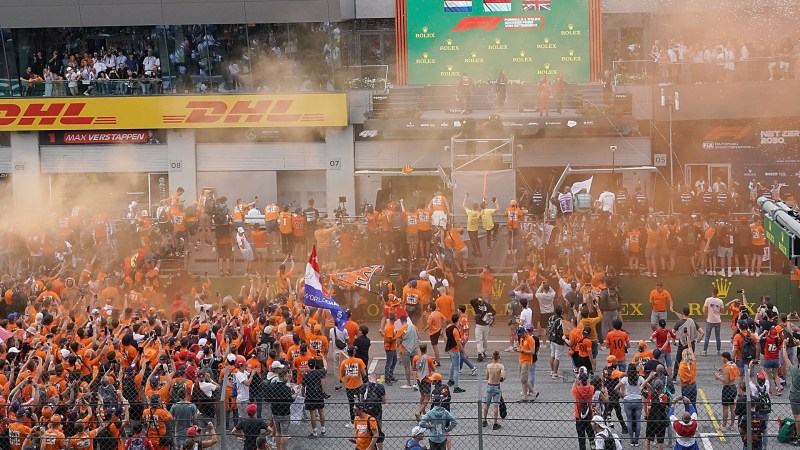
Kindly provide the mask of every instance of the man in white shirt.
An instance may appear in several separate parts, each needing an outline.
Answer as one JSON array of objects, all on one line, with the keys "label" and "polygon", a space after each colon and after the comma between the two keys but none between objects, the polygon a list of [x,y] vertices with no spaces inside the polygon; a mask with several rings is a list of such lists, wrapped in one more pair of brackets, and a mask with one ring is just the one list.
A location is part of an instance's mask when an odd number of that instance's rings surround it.
[{"label": "man in white shirt", "polygon": [[706,324],[704,346],[702,355],[706,357],[710,337],[710,333],[713,328],[715,334],[717,355],[720,355],[721,349],[720,333],[721,331],[721,314],[724,307],[724,302],[718,298],[718,290],[715,286],[712,291],[712,295],[706,299],[703,308],[704,313],[706,316]]},{"label": "man in white shirt", "polygon": [[237,231],[236,240],[237,245],[246,263],[245,272],[246,276],[252,273],[252,267],[254,259],[254,252],[251,245],[248,240],[245,234],[245,231],[243,227],[238,227]]},{"label": "man in white shirt", "polygon": [[597,200],[597,204],[600,210],[606,213],[610,214],[614,214],[614,205],[616,197],[614,193],[608,190],[604,190],[600,195]]},{"label": "man in white shirt", "polygon": [[143,65],[144,71],[146,76],[150,76],[157,66],[160,66],[160,62],[158,58],[153,55],[152,50],[148,50],[147,55],[143,60]]},{"label": "man in white shirt", "polygon": [[521,309],[520,315],[518,320],[519,326],[524,328],[527,325],[531,325],[533,316],[532,310],[529,305],[529,300],[524,297],[529,295],[532,299],[533,294],[529,293],[517,293],[517,297],[519,298]]},{"label": "man in white shirt", "polygon": [[[349,340],[349,334],[346,328],[341,330],[340,330],[335,326],[331,328],[329,335],[329,353],[333,353],[334,363],[334,367],[338,368],[341,362],[342,361],[348,358],[346,351],[347,343]],[[341,380],[338,380],[338,383],[335,389],[340,390],[342,386]]]}]

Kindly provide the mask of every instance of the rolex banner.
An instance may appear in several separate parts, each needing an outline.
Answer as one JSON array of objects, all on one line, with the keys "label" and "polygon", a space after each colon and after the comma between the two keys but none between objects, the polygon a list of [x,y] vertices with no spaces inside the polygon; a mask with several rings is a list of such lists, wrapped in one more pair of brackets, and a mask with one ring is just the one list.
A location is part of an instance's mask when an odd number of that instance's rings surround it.
[{"label": "rolex banner", "polygon": [[407,0],[408,60],[408,84],[456,84],[462,73],[467,73],[474,82],[495,80],[501,70],[505,70],[508,80],[536,83],[546,74],[551,81],[561,72],[567,82],[585,82],[590,80],[590,63],[589,0],[430,0]]}]

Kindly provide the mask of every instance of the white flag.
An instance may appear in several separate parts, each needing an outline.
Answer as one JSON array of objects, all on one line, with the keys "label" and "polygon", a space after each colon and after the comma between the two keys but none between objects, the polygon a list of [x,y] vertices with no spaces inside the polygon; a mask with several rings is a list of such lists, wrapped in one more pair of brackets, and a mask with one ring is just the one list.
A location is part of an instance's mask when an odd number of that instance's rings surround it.
[{"label": "white flag", "polygon": [[587,192],[591,193],[591,189],[593,178],[593,176],[588,179],[583,181],[573,183],[571,187],[571,193],[576,194],[585,188]]}]

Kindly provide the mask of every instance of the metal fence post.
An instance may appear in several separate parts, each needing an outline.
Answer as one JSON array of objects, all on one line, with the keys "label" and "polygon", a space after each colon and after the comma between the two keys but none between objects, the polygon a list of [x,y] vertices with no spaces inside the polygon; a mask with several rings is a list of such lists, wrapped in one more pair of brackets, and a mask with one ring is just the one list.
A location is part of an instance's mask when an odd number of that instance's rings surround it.
[{"label": "metal fence post", "polygon": [[[752,427],[752,413],[751,408],[752,404],[751,393],[748,382],[746,385],[746,430],[747,450],[753,450],[753,446],[752,435],[753,432]],[[745,365],[744,370],[747,370],[748,379],[750,374],[748,365]]]},{"label": "metal fence post", "polygon": [[477,402],[477,417],[478,439],[478,450],[483,450],[483,432],[482,419],[483,415],[482,410],[482,401],[480,398]]},{"label": "metal fence post", "polygon": [[226,449],[227,433],[227,413],[226,394],[228,378],[229,365],[225,364],[223,371],[223,379],[220,396],[220,401],[222,406],[221,411],[221,432],[219,438],[220,449]]}]

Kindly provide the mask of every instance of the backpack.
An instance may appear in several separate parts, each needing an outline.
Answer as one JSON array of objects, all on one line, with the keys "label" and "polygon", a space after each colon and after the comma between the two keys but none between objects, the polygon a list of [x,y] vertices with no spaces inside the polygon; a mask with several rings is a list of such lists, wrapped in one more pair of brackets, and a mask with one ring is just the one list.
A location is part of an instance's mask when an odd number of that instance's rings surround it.
[{"label": "backpack", "polygon": [[[563,330],[563,326],[561,322],[561,318],[557,316],[551,316],[548,320],[547,331],[546,329],[548,339],[550,342],[559,343],[563,338]],[[559,328],[562,330],[560,333]],[[561,334],[561,337],[558,335]]]},{"label": "backpack", "polygon": [[127,447],[128,450],[147,450],[143,436],[132,436]]},{"label": "backpack", "polygon": [[787,417],[780,421],[779,420],[780,428],[777,438],[779,442],[784,443],[790,441],[796,437],[796,432],[795,421],[791,418]]},{"label": "backpack", "polygon": [[756,408],[756,412],[760,414],[768,414],[772,412],[771,404],[771,400],[768,392],[765,387],[756,386],[757,393],[754,400]]},{"label": "backpack", "polygon": [[346,342],[342,339],[340,339],[340,335],[341,331],[336,328],[334,330],[334,343],[337,349],[342,350],[346,349]]},{"label": "backpack", "polygon": [[187,389],[185,380],[176,379],[173,384],[171,391],[171,397],[172,403],[177,403],[184,400],[186,397]]},{"label": "backpack", "polygon": [[748,333],[742,335],[743,339],[742,344],[741,354],[744,361],[749,363],[750,361],[755,360],[758,356],[757,347],[752,335],[749,331]]}]

